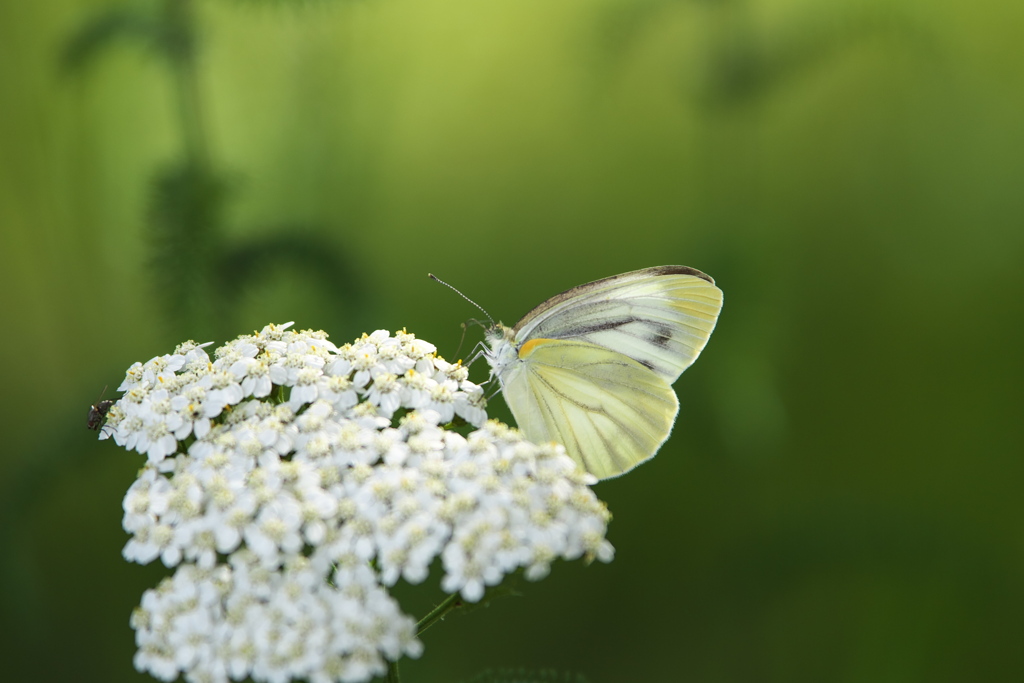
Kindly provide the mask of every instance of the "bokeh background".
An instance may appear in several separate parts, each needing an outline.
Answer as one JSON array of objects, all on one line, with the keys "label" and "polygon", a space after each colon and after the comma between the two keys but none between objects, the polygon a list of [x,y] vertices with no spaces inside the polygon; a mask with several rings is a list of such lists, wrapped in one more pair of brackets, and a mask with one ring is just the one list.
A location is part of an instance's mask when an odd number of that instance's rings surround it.
[{"label": "bokeh background", "polygon": [[[611,565],[563,564],[517,597],[447,620],[425,634],[425,656],[402,667],[409,683],[463,681],[486,667],[523,666],[581,672],[592,681],[923,682],[1024,680],[1024,352],[1024,4],[993,0],[834,0],[263,0],[50,0],[44,4],[0,1],[0,303],[4,430],[0,485],[0,680],[137,682],[128,614],[164,571],[123,562],[120,499],[142,461],[85,429],[86,414],[105,386],[110,399],[130,363],[170,351],[183,339],[223,341],[273,321],[325,329],[338,344],[372,329],[406,327],[456,358],[463,321],[480,314],[425,275],[438,273],[509,324],[549,295],[593,279],[651,265],[684,263],[712,274],[727,295],[723,316],[705,354],[675,385],[683,407],[673,435],[656,459],[624,478],[596,486],[615,515],[609,534],[619,553]],[[415,614],[441,597],[436,576],[401,598]]]}]

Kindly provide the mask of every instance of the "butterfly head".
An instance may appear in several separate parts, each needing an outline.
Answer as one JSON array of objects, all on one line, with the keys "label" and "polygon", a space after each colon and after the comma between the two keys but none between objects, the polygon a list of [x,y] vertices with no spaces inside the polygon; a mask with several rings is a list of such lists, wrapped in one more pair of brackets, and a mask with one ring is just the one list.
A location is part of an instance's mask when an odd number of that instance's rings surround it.
[{"label": "butterfly head", "polygon": [[515,334],[514,330],[500,323],[494,323],[488,330],[486,334],[486,347],[484,351],[484,356],[491,368],[491,376],[501,378],[504,372],[518,360],[518,353],[515,342]]}]

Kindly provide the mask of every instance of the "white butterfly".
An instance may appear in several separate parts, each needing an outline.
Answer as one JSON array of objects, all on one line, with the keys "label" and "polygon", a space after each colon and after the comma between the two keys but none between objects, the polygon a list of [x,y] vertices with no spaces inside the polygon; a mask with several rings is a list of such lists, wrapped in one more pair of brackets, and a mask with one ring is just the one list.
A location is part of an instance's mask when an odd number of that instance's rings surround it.
[{"label": "white butterfly", "polygon": [[582,467],[600,479],[619,476],[653,457],[670,433],[678,410],[678,400],[670,385],[700,355],[716,324],[724,298],[710,276],[682,265],[645,268],[578,286],[552,297],[525,315],[512,329],[497,323],[487,337],[489,348],[484,353],[518,426],[532,442],[559,442]]}]

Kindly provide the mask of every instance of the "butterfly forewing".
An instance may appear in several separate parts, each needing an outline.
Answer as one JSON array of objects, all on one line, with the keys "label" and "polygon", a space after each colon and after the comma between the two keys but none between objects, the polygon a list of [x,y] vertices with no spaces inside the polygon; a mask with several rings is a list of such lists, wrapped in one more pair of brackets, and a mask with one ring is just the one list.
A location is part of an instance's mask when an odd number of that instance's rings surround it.
[{"label": "butterfly forewing", "polygon": [[624,355],[587,342],[550,340],[529,345],[520,356],[521,364],[503,379],[505,398],[520,427],[532,441],[553,441],[563,444],[568,454],[598,478],[603,479],[620,475],[653,456],[670,433],[678,408],[677,398],[667,382],[644,366]]},{"label": "butterfly forewing", "polygon": [[722,304],[722,293],[705,274],[685,267],[659,267],[632,272],[581,286],[554,297],[529,313],[514,327],[517,344],[540,338],[577,340],[589,342],[627,355],[671,383],[695,361],[714,329]]}]

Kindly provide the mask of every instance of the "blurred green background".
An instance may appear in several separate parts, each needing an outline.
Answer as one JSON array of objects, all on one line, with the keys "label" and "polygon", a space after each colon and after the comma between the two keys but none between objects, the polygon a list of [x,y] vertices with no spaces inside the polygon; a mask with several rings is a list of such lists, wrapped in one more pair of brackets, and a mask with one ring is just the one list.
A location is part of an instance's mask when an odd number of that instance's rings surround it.
[{"label": "blurred green background", "polygon": [[[338,344],[375,328],[407,328],[455,358],[462,321],[478,313],[425,275],[438,273],[508,324],[545,298],[585,281],[655,264],[685,264],[711,273],[726,294],[724,314],[703,357],[675,384],[683,407],[672,438],[652,463],[596,489],[615,515],[609,534],[618,554],[611,565],[564,564],[518,597],[446,621],[425,634],[425,656],[402,667],[408,683],[464,681],[485,667],[520,666],[578,671],[594,681],[1024,681],[1024,502],[1024,55],[1024,4],[1011,2],[743,0],[429,0],[120,2],[100,0],[1,1],[0,6],[0,273],[5,439],[0,468],[0,680],[136,682],[129,612],[165,570],[123,562],[120,500],[142,460],[85,430],[86,412],[107,384],[110,399],[130,363],[170,351],[183,339],[223,341],[273,321],[325,329]],[[402,599],[416,613],[441,596],[435,577]]]}]

